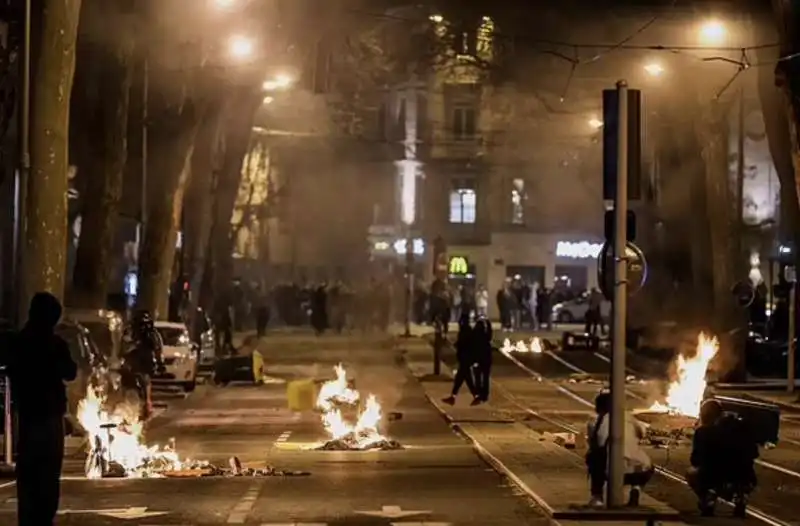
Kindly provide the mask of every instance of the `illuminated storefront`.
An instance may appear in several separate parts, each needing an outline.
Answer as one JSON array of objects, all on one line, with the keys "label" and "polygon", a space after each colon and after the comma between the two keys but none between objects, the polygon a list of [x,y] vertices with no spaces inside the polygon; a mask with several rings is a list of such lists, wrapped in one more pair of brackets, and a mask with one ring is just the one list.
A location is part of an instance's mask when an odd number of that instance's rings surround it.
[{"label": "illuminated storefront", "polygon": [[[536,282],[548,288],[554,288],[576,294],[597,286],[597,258],[602,248],[602,239],[589,236],[544,234],[494,233],[490,244],[473,246],[448,246],[448,268],[451,281],[463,282],[468,281],[476,285],[486,285],[492,298],[508,279],[520,279],[530,283]],[[495,301],[490,301],[490,315],[497,316]]]}]

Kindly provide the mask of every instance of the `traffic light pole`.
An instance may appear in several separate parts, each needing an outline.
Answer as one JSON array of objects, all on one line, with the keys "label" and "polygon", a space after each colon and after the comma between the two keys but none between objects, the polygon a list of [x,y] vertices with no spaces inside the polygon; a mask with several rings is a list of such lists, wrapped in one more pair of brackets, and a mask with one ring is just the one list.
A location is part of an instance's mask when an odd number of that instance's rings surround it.
[{"label": "traffic light pole", "polygon": [[614,268],[614,286],[611,379],[611,409],[609,427],[609,474],[607,488],[607,507],[612,508],[620,507],[624,504],[623,485],[624,472],[625,390],[626,375],[625,371],[626,351],[626,340],[625,325],[627,306],[627,261],[626,257],[627,237],[628,181],[628,87],[626,82],[622,80],[617,83],[618,106],[617,171],[616,194],[614,201],[615,209]]},{"label": "traffic light pole", "polygon": [[796,283],[794,279],[790,280],[789,302],[789,324],[788,328],[787,379],[787,392],[792,395],[795,391],[796,343],[795,345],[796,331]]}]

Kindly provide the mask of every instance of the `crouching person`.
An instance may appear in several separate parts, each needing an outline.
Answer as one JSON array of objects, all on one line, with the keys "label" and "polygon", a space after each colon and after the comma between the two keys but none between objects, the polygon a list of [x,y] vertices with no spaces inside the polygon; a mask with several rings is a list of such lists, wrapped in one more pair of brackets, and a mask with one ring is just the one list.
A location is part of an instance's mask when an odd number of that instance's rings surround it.
[{"label": "crouching person", "polygon": [[[609,392],[605,391],[597,395],[595,402],[596,417],[589,422],[587,431],[588,445],[586,456],[586,463],[591,485],[591,495],[590,506],[601,508],[604,504],[604,495],[605,485],[608,479],[608,442],[610,426],[611,397]],[[639,443],[644,436],[644,430],[643,425],[636,421],[631,415],[626,413],[624,445],[624,453],[625,471],[623,483],[631,488],[629,493],[628,506],[639,506],[641,488],[646,485],[654,473],[654,468],[650,459]]]},{"label": "crouching person", "polygon": [[698,424],[694,434],[690,462],[692,466],[687,474],[687,481],[698,497],[701,514],[705,516],[713,516],[717,499],[721,497],[734,503],[734,516],[745,517],[748,496],[756,487],[755,462],[759,455],[758,446],[747,425],[735,414],[726,414],[718,400],[708,400],[701,405]]}]

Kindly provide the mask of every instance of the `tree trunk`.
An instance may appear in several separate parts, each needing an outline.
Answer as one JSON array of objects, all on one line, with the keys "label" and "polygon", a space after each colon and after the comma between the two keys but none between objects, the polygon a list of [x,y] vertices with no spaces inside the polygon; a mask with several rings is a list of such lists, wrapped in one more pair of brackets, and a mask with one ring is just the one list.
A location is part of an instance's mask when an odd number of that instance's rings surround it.
[{"label": "tree trunk", "polygon": [[[82,218],[82,224],[73,278],[75,302],[80,307],[99,309],[106,307],[109,275],[113,257],[112,253],[117,225],[119,204],[121,196],[124,172],[127,160],[127,137],[129,106],[132,77],[132,40],[123,35],[114,53],[109,56],[92,57],[99,62],[97,74],[85,79],[87,83],[100,82],[104,87],[101,96],[97,96],[90,103],[98,127],[85,137],[93,139],[85,147],[88,154],[85,160]],[[100,1],[97,5],[101,13],[108,14],[110,5]]]},{"label": "tree trunk", "polygon": [[166,314],[184,192],[190,171],[190,162],[200,117],[200,111],[190,100],[181,105],[165,108],[151,125],[148,139],[150,152],[148,172],[151,176],[148,194],[148,210],[141,257],[139,263],[139,288],[136,308],[149,310],[155,317]]},{"label": "tree trunk", "polygon": [[81,0],[47,0],[43,3],[41,40],[39,44],[32,85],[30,142],[31,150],[31,172],[27,187],[28,191],[26,224],[23,289],[20,307],[25,309],[32,295],[39,291],[47,291],[63,299],[67,241],[67,218],[69,107],[75,64],[76,43],[81,4]]},{"label": "tree trunk", "polygon": [[217,146],[223,109],[222,101],[215,101],[206,113],[200,126],[191,163],[192,174],[187,189],[184,218],[184,248],[186,256],[186,264],[185,273],[190,281],[191,299],[189,312],[194,313],[199,304],[212,223],[213,184],[214,168],[217,164]]},{"label": "tree trunk", "polygon": [[230,111],[230,119],[226,125],[225,140],[225,150],[222,167],[216,179],[214,194],[215,199],[214,203],[213,222],[209,239],[209,251],[211,279],[206,282],[211,286],[211,291],[202,291],[204,297],[213,302],[218,296],[226,294],[231,284],[233,267],[232,262],[233,239],[232,235],[231,220],[242,177],[243,160],[249,148],[252,126],[256,108],[261,101],[251,93],[245,92],[238,96]]},{"label": "tree trunk", "polygon": [[[794,242],[793,251],[796,265],[800,265],[800,228],[797,223],[800,218],[800,67],[797,60],[784,60],[777,63],[775,70],[775,83],[784,96],[783,110],[788,133],[788,150],[791,162],[791,173],[786,164],[786,156],[779,154],[774,160],[781,185],[781,206],[784,217],[793,222],[788,226]],[[800,14],[788,0],[773,0],[772,5],[780,37],[780,56],[791,56],[800,50],[799,32]],[[780,132],[774,133],[781,125],[767,119],[765,107],[765,118],[771,150],[775,141],[780,141]]]}]

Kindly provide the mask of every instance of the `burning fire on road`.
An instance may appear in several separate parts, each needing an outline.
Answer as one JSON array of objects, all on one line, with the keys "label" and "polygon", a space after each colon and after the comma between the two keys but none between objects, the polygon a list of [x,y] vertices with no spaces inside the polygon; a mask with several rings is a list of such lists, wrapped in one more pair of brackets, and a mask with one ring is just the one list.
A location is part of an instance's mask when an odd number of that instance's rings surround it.
[{"label": "burning fire on road", "polygon": [[86,460],[85,471],[87,478],[117,477],[142,478],[163,477],[166,473],[210,466],[206,463],[180,458],[173,442],[166,446],[148,446],[144,441],[144,426],[138,415],[138,408],[134,405],[119,405],[111,410],[104,388],[97,386],[90,386],[86,396],[80,403],[78,409],[78,420],[87,433],[89,440],[89,453]]},{"label": "burning fire on road", "polygon": [[[404,449],[399,443],[384,436],[378,430],[382,417],[381,407],[374,395],[370,394],[363,403],[360,393],[349,385],[344,367],[340,364],[334,368],[336,378],[323,384],[320,388],[316,403],[317,407],[322,412],[322,421],[326,432],[330,435],[330,439],[316,449],[337,451],[348,450],[362,451],[367,450],[389,450]],[[353,417],[348,422],[345,413]]]},{"label": "burning fire on road", "polygon": [[538,337],[533,337],[528,345],[523,341],[518,341],[514,344],[511,343],[510,339],[506,338],[504,341],[500,351],[507,354],[512,353],[527,353],[540,354],[544,351],[541,339]]},{"label": "burning fire on road", "polygon": [[703,399],[707,383],[706,378],[707,371],[710,363],[719,351],[719,342],[717,338],[701,332],[698,337],[695,353],[689,358],[679,353],[676,364],[676,378],[668,385],[666,398],[663,403],[657,402],[650,407],[648,411],[678,414],[695,418],[699,416],[700,407]]}]

